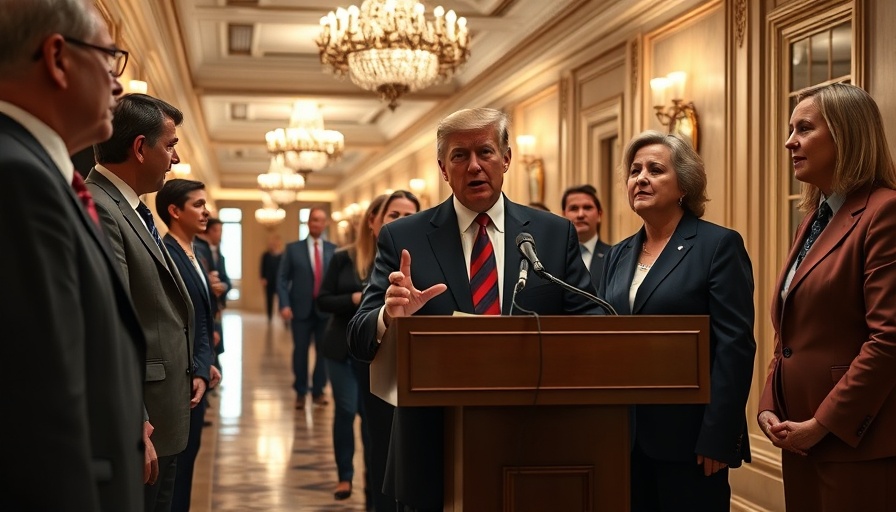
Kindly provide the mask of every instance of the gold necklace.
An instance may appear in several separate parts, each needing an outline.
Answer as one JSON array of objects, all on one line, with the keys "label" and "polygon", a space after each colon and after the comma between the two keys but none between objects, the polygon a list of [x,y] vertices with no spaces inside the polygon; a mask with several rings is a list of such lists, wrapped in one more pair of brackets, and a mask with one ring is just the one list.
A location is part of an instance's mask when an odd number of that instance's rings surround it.
[{"label": "gold necklace", "polygon": [[196,260],[193,250],[192,244],[186,244],[176,236],[172,233],[172,237],[177,241],[179,246],[183,249],[186,254],[191,261],[191,262],[195,262]]}]

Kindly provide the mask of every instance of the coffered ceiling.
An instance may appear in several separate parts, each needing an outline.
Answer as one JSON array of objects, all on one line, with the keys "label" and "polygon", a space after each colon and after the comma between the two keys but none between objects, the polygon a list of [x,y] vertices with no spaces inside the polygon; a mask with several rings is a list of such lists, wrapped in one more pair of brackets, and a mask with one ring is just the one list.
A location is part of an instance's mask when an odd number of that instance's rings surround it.
[{"label": "coffered ceiling", "polygon": [[[145,16],[148,22],[175,23],[176,31],[170,27],[148,32],[169,38],[174,44],[158,44],[168,62],[179,62],[190,83],[185,87],[194,94],[199,121],[190,131],[208,140],[190,146],[193,152],[203,151],[201,173],[222,191],[255,191],[257,174],[266,170],[270,161],[263,139],[267,131],[287,125],[294,100],[314,100],[322,111],[326,128],[341,131],[345,137],[345,154],[341,160],[308,178],[308,191],[332,191],[347,174],[363,169],[366,162],[382,150],[385,144],[454,93],[481,75],[562,13],[574,0],[446,0],[441,5],[467,18],[472,40],[470,60],[452,81],[403,97],[394,113],[374,93],[360,89],[348,80],[340,80],[322,70],[315,41],[320,29],[320,18],[338,7],[348,7],[348,0],[170,0]],[[436,4],[426,1],[426,11],[429,16]],[[153,76],[140,77],[152,83]]]}]

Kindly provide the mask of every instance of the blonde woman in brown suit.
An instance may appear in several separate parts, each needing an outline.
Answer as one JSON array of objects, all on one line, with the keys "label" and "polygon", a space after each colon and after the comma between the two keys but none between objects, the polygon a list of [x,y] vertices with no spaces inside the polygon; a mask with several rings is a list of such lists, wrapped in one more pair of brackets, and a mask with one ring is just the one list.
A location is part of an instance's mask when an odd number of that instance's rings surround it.
[{"label": "blonde woman in brown suit", "polygon": [[785,145],[792,155],[795,177],[804,183],[801,207],[808,214],[800,226],[777,283],[771,308],[776,337],[775,353],[760,401],[758,425],[775,446],[781,448],[786,507],[788,511],[896,511],[896,390],[896,189],[896,169],[889,151],[878,106],[866,92],[849,84],[833,84],[801,92],[790,122],[790,135]]}]

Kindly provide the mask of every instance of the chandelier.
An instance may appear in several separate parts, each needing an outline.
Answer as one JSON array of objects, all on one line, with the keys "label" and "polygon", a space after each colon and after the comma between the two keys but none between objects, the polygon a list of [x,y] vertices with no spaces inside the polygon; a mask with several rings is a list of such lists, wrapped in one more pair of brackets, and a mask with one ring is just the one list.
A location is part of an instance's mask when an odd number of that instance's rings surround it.
[{"label": "chandelier", "polygon": [[274,203],[281,206],[287,205],[295,201],[297,197],[297,193],[305,187],[305,176],[294,172],[284,164],[284,156],[280,154],[272,156],[269,169],[264,173],[258,175],[257,180],[259,188],[270,196]]},{"label": "chandelier", "polygon": [[275,226],[284,220],[286,215],[285,210],[279,208],[267,194],[265,194],[262,199],[263,207],[255,211],[255,218],[258,223],[269,228]]},{"label": "chandelier", "polygon": [[410,0],[364,0],[359,8],[352,4],[348,9],[340,8],[321,19],[321,34],[316,42],[320,51],[320,58],[324,68],[343,79],[347,74],[354,83],[364,89],[377,92],[393,111],[400,96],[449,79],[469,58],[469,38],[465,17],[458,17],[452,9],[447,14],[441,6],[434,8],[432,21],[425,18],[423,4]]},{"label": "chandelier", "polygon": [[344,138],[341,132],[324,129],[323,116],[315,103],[308,101],[299,101],[294,103],[288,128],[280,128],[266,133],[267,150],[275,155],[281,155],[285,166],[297,172],[308,172],[317,171],[323,168],[331,161],[341,157],[344,147]]}]

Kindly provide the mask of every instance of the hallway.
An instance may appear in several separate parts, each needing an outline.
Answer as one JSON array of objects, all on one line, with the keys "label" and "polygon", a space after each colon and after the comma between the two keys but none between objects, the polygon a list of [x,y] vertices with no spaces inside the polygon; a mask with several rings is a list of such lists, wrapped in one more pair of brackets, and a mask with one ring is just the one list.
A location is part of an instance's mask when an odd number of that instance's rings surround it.
[{"label": "hallway", "polygon": [[223,319],[225,351],[221,358],[224,376],[218,397],[213,399],[207,418],[213,425],[205,429],[194,481],[193,512],[220,511],[326,511],[343,512],[364,510],[363,453],[356,420],[356,440],[354,492],[347,501],[334,501],[333,493],[337,480],[332,444],[331,429],[334,407],[329,387],[326,393],[331,403],[324,407],[308,407],[303,411],[296,411],[291,369],[292,339],[290,333],[277,318],[269,325],[262,313],[226,312]]}]

